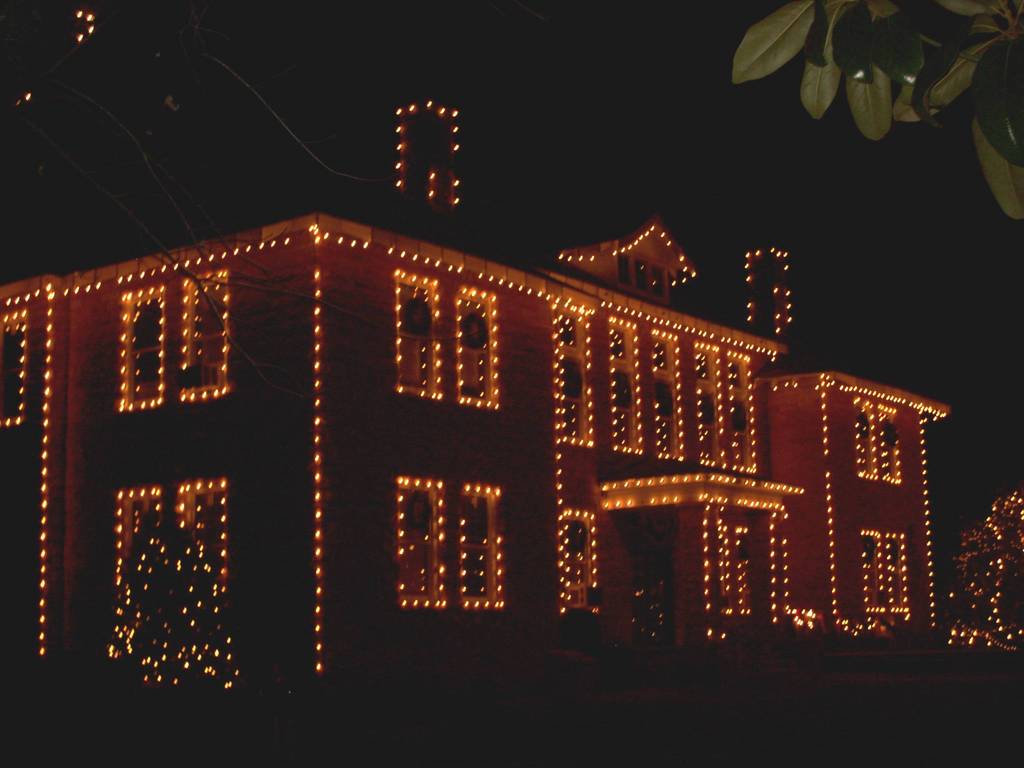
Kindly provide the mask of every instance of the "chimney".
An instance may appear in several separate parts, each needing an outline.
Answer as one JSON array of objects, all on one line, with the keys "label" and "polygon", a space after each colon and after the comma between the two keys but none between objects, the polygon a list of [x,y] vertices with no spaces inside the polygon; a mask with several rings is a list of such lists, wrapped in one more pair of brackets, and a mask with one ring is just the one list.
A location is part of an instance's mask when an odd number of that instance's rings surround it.
[{"label": "chimney", "polygon": [[748,286],[747,321],[754,332],[766,336],[783,336],[791,321],[792,298],[787,279],[789,252],[774,247],[765,250],[759,249],[745,253],[745,273]]},{"label": "chimney", "polygon": [[460,181],[454,173],[454,157],[459,148],[457,137],[459,128],[456,122],[458,111],[429,100],[422,104],[414,103],[396,109],[398,141],[397,145],[398,157],[395,167],[397,174],[396,187],[410,198],[425,202],[437,210],[451,210],[460,203],[459,190]]}]

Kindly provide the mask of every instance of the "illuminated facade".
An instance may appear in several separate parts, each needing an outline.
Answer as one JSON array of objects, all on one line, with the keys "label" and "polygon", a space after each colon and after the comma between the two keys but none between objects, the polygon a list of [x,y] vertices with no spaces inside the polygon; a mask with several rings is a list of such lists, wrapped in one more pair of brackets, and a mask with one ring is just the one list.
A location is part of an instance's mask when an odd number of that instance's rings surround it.
[{"label": "illuminated facade", "polygon": [[[203,582],[214,600],[218,636],[208,646],[230,660],[218,673],[256,677],[275,667],[293,675],[414,667],[519,668],[558,646],[562,622],[576,616],[603,642],[635,646],[702,646],[817,624],[848,634],[871,632],[884,623],[926,633],[935,617],[924,426],[949,412],[943,404],[833,371],[787,372],[784,343],[684,314],[672,296],[698,273],[657,219],[624,239],[561,252],[548,269],[525,270],[328,215],[314,214],[242,233],[200,251],[191,249],[61,277],[43,277],[0,288],[4,328],[0,446],[19,461],[9,496],[26,522],[15,543],[25,570],[15,624],[33,653],[125,656],[140,622],[125,584],[148,518],[176,521],[218,575]],[[182,650],[176,662],[212,666]],[[444,194],[453,197],[458,179],[449,177]],[[166,674],[146,660],[151,680]]]}]

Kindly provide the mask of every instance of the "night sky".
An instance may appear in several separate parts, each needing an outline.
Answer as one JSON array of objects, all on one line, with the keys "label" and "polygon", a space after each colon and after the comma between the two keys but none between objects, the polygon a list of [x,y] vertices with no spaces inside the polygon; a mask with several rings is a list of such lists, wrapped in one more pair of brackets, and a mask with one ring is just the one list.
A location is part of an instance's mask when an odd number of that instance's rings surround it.
[{"label": "night sky", "polygon": [[[366,220],[360,200],[386,198],[393,182],[395,106],[429,98],[460,108],[461,226],[505,257],[536,264],[562,248],[626,234],[659,212],[700,272],[705,300],[734,315],[743,308],[742,259],[746,249],[774,245],[791,251],[795,315],[790,344],[826,367],[890,383],[951,404],[953,417],[930,429],[930,467],[938,558],[948,559],[963,523],[984,516],[995,493],[1024,478],[1021,405],[1022,227],[1001,214],[981,175],[970,138],[970,95],[946,113],[943,128],[900,124],[880,143],[863,139],[852,123],[842,90],[823,121],[811,120],[798,101],[802,55],[768,79],[733,87],[731,57],[745,30],[780,2],[610,4],[495,1],[483,2],[337,4],[334,11],[300,3],[102,3],[95,34],[73,54],[72,6],[54,2],[9,3],[5,15],[2,130],[5,243],[0,282],[124,260],[158,250],[139,220],[167,247],[229,232],[316,210]],[[329,172],[310,157],[251,91],[214,59],[244,78],[324,163],[361,181]],[[924,1],[900,3],[936,35],[944,33],[946,16]],[[12,106],[26,89],[34,93],[29,107]]]}]

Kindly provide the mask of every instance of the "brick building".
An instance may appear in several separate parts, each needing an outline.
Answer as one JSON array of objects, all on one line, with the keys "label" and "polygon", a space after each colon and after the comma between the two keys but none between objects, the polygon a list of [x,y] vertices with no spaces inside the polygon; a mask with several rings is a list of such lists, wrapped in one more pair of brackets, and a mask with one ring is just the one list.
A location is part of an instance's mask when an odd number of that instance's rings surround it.
[{"label": "brick building", "polygon": [[777,335],[787,321],[788,294],[767,313],[774,328],[760,335],[691,316],[678,292],[697,272],[657,218],[617,240],[564,250],[546,266],[527,269],[329,215],[314,213],[192,248],[64,276],[45,276],[0,288],[3,321],[0,447],[8,461],[7,517],[18,519],[8,567],[16,598],[14,627],[26,652],[86,659],[134,654],[145,630],[137,582],[158,520],[184,530],[213,593],[198,613],[199,628],[224,620],[208,650],[232,654],[227,673],[341,676],[354,669],[523,668],[563,643],[566,623],[589,623],[606,645],[699,647],[746,637],[770,638],[811,622],[856,635],[885,625],[924,634],[935,620],[924,427],[949,412],[940,402],[834,371],[798,371]]}]

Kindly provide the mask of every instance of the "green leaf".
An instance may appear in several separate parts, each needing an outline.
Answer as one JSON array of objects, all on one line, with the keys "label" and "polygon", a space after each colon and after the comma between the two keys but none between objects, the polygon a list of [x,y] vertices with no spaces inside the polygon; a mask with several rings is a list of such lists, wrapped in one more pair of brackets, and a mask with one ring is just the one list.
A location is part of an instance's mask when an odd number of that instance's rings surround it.
[{"label": "green leaf", "polygon": [[868,6],[874,18],[884,18],[900,12],[899,6],[889,0],[867,0]]},{"label": "green leaf", "polygon": [[970,28],[970,22],[964,22],[957,29],[953,37],[939,49],[928,56],[915,81],[912,99],[912,105],[919,118],[932,125],[938,127],[940,123],[932,117],[934,111],[930,103],[932,88],[947,74],[957,61],[960,54],[960,48]]},{"label": "green leaf", "polygon": [[872,61],[894,81],[912,85],[924,63],[924,54],[920,37],[909,25],[904,14],[899,13],[874,20],[873,27],[874,32],[871,48]]},{"label": "green leaf", "polygon": [[970,16],[987,13],[990,9],[990,4],[976,0],[935,0],[936,3],[948,10],[959,15]]},{"label": "green leaf", "polygon": [[800,89],[801,101],[808,113],[815,119],[820,119],[825,113],[835,98],[842,73],[836,64],[830,61],[822,68],[806,61]]},{"label": "green leaf", "polygon": [[870,83],[872,78],[871,52],[873,29],[870,13],[866,4],[862,2],[840,15],[833,34],[833,57],[835,62],[847,76],[856,80]]},{"label": "green leaf", "polygon": [[1010,164],[988,141],[976,118],[972,123],[972,132],[979,161],[985,178],[996,200],[1006,215],[1017,220],[1024,219],[1024,168]]},{"label": "green leaf", "polygon": [[987,34],[998,35],[1001,31],[997,25],[993,16],[987,14],[974,17],[971,24],[970,30],[970,34]]},{"label": "green leaf", "polygon": [[900,92],[893,106],[893,118],[898,122],[904,122],[908,123],[920,121],[920,117],[914,109],[912,101],[913,88],[905,84],[901,88]]},{"label": "green leaf", "polygon": [[1015,40],[997,42],[987,49],[975,69],[972,81],[972,91],[975,98],[976,116],[980,127],[989,143],[1007,160],[1017,166],[1024,166],[1024,42],[1019,38]]},{"label": "green leaf", "polygon": [[893,106],[890,80],[886,75],[876,68],[871,82],[859,81],[850,76],[846,76],[846,87],[847,99],[855,122],[858,128],[865,137],[872,140],[878,140],[885,136],[891,128],[893,113]]},{"label": "green leaf", "polygon": [[777,70],[799,52],[806,38],[813,20],[813,0],[799,0],[787,4],[748,29],[734,56],[732,76],[732,83],[739,83],[764,77]]},{"label": "green leaf", "polygon": [[814,17],[804,46],[805,56],[809,62],[819,67],[826,67],[825,48],[829,27],[829,22],[824,0],[814,0]]}]

